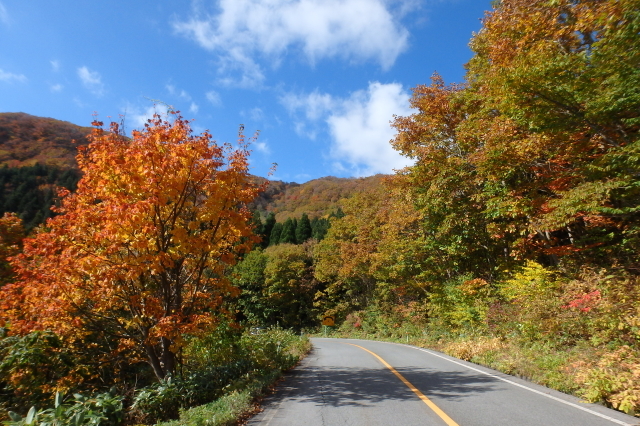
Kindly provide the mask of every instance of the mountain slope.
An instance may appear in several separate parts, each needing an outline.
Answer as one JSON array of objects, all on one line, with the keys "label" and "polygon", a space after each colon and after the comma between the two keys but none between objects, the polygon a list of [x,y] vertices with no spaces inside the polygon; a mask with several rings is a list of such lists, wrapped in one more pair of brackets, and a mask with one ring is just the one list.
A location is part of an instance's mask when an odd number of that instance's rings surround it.
[{"label": "mountain slope", "polygon": [[340,178],[329,176],[309,181],[303,184],[289,183],[278,181],[271,181],[266,191],[257,198],[254,205],[264,218],[270,213],[275,213],[277,222],[283,222],[288,218],[300,218],[304,212],[311,217],[325,217],[334,212],[341,206],[341,201],[360,191],[370,190],[381,184],[385,175],[376,175],[371,177],[359,178]]},{"label": "mountain slope", "polygon": [[0,113],[0,165],[6,165],[10,167],[32,166],[37,163],[75,169],[76,165],[75,157],[77,153],[77,146],[87,144],[86,136],[93,130],[89,127],[82,127],[71,123],[50,118],[37,117],[24,113]]},{"label": "mountain slope", "polygon": [[[72,189],[79,178],[76,161],[77,147],[88,143],[87,136],[93,130],[89,127],[83,127],[59,120],[34,116],[23,113],[0,113],[0,167],[5,166],[9,168],[0,176],[0,214],[4,211],[16,211],[33,227],[39,223],[35,216],[38,211],[47,213],[53,197],[49,194],[54,185],[62,185]],[[338,210],[342,200],[357,192],[371,189],[381,184],[383,174],[364,178],[339,178],[330,176],[317,179],[301,184],[290,182],[270,181],[266,191],[258,197],[251,207],[259,211],[264,220],[269,213],[275,213],[277,222],[283,222],[289,218],[300,218],[304,212],[311,218],[327,217]],[[23,194],[27,187],[39,194],[25,198]],[[73,175],[63,174],[64,170],[70,170]],[[20,206],[29,204],[29,210]],[[264,182],[264,178],[255,178],[260,182]],[[40,194],[45,189],[50,192]]]}]

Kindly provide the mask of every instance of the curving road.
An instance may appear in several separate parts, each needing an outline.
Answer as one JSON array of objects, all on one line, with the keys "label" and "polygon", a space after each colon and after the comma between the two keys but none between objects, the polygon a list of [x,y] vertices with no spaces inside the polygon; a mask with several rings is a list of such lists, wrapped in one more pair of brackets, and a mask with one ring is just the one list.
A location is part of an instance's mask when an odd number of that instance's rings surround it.
[{"label": "curving road", "polygon": [[504,374],[433,351],[405,345],[363,340],[314,338],[312,351],[299,366],[287,375],[274,394],[264,402],[264,410],[249,421],[249,425],[279,426],[388,425],[479,426],[592,426],[639,425],[639,419],[596,405],[584,403],[574,397]]}]

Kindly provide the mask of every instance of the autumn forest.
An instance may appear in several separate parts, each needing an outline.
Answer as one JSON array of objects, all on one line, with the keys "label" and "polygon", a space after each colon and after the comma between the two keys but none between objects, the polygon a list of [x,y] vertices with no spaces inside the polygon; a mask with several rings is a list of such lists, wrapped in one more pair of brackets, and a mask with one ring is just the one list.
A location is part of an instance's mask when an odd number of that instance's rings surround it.
[{"label": "autumn forest", "polygon": [[413,115],[394,117],[392,146],[414,164],[391,175],[356,179],[324,178],[302,184],[273,182],[250,175],[249,160],[252,140],[240,126],[237,143],[219,144],[207,133],[193,134],[189,121],[175,111],[151,119],[142,130],[129,132],[118,123],[71,129],[54,121],[7,114],[0,118],[0,183],[0,378],[0,419],[11,425],[33,424],[35,418],[55,424],[202,424],[172,421],[199,405],[217,411],[216,401],[240,395],[249,403],[284,370],[293,366],[309,347],[305,334],[319,333],[322,317],[335,316],[333,335],[407,341],[519,376],[631,414],[640,415],[640,14],[638,0],[498,0],[470,42],[473,53],[464,82],[446,82],[437,74],[412,90]]}]

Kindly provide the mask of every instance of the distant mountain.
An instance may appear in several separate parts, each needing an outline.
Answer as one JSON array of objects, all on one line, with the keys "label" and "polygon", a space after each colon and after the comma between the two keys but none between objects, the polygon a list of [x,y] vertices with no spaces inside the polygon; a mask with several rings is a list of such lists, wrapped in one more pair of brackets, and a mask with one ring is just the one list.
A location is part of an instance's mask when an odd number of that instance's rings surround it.
[{"label": "distant mountain", "polygon": [[330,176],[312,180],[303,184],[293,183],[287,183],[280,181],[271,181],[266,191],[258,197],[254,203],[254,207],[261,212],[263,217],[272,212],[276,215],[277,222],[282,222],[289,218],[300,218],[305,212],[311,217],[326,217],[337,210],[341,205],[341,201],[356,192],[369,190],[381,184],[385,175],[376,175],[371,177],[359,178],[339,178]]},{"label": "distant mountain", "polygon": [[0,113],[0,165],[6,165],[10,167],[32,166],[37,163],[65,168],[76,168],[77,145],[84,145],[88,143],[86,136],[91,133],[92,128],[78,126],[71,123],[50,118],[37,117],[24,113]]},{"label": "distant mountain", "polygon": [[[87,137],[93,128],[78,126],[68,122],[21,113],[0,113],[0,167],[8,166],[0,175],[0,214],[5,211],[13,211],[19,213],[29,227],[35,226],[49,215],[48,210],[53,198],[51,191],[56,184],[73,189],[79,177],[76,160],[77,147],[88,143]],[[289,218],[300,218],[304,212],[311,218],[325,218],[336,212],[341,205],[341,201],[356,192],[373,188],[381,184],[383,174],[364,178],[350,178],[324,177],[301,184],[270,180],[267,190],[256,199],[251,208],[259,210],[264,220],[269,213],[275,213],[277,222],[283,222]],[[263,183],[265,178],[255,178]],[[34,194],[25,195],[27,190]]]}]

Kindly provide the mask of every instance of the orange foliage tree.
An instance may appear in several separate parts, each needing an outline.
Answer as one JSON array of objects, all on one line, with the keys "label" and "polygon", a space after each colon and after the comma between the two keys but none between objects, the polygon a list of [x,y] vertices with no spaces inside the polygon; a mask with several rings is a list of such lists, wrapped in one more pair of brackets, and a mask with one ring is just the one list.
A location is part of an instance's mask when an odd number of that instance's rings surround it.
[{"label": "orange foliage tree", "polygon": [[109,133],[103,130],[101,122],[96,122],[90,145],[80,150],[78,162],[83,174],[76,193],[63,192],[59,215],[48,221],[45,228],[24,242],[24,253],[13,260],[19,280],[3,288],[3,310],[14,335],[49,328],[74,343],[95,341],[97,334],[117,344],[104,353],[108,358],[126,354],[132,362],[146,360],[159,380],[174,373],[185,333],[197,333],[212,322],[224,296],[237,291],[223,275],[225,267],[234,263],[238,253],[247,250],[254,241],[246,204],[253,200],[261,188],[253,184],[248,173],[248,145],[240,129],[240,148],[216,144],[208,133],[193,136],[188,122],[176,113],[172,121],[156,116],[130,139],[123,136],[117,124],[112,123]]},{"label": "orange foliage tree", "polygon": [[13,280],[13,271],[7,259],[16,255],[22,250],[22,240],[26,234],[21,220],[15,213],[5,213],[0,219],[0,286]]}]

